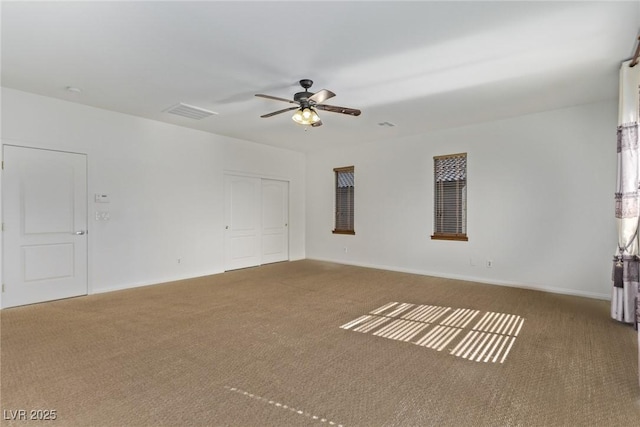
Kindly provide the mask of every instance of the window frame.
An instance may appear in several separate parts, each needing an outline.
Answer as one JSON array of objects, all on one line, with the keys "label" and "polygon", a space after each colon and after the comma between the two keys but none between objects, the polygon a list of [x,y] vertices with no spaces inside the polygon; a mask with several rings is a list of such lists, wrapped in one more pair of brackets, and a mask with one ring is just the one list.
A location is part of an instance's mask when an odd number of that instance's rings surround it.
[{"label": "window frame", "polygon": [[[468,157],[466,152],[453,154],[437,156],[432,157],[434,161],[433,166],[434,192],[433,201],[434,205],[433,214],[433,233],[430,238],[433,240],[468,241],[467,226],[467,199],[468,177]],[[455,216],[455,221],[459,222],[460,232],[448,232],[438,231],[438,222],[443,223],[442,217],[444,209],[442,206],[444,202],[441,200],[444,198],[442,186],[443,180],[438,181],[438,162],[440,161],[460,157],[464,157],[464,180],[454,180],[449,182],[454,182],[465,181],[461,188],[456,187],[454,191],[456,205]]]},{"label": "window frame", "polygon": [[[335,195],[334,200],[334,228],[332,231],[333,234],[338,234],[355,235],[355,166],[349,166],[345,167],[333,168],[335,181],[334,190]],[[339,198],[341,197],[339,193],[339,179],[338,177],[340,173],[347,173],[349,172],[353,173],[354,181],[353,189],[351,193],[351,199],[350,208],[347,213],[350,217],[351,228],[338,228],[340,211],[339,213],[339,205],[341,205]]]}]

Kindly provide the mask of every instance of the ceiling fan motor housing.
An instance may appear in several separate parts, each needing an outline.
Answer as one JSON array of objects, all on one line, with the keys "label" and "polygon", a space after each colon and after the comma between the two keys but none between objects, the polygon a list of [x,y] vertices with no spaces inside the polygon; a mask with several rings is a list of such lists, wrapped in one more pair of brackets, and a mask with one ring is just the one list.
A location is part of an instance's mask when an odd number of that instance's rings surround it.
[{"label": "ceiling fan motor housing", "polygon": [[301,104],[305,103],[308,104],[308,98],[312,96],[314,94],[311,92],[306,91],[304,92],[299,92],[294,95],[293,100]]},{"label": "ceiling fan motor housing", "polygon": [[305,90],[304,92],[299,92],[294,95],[294,101],[299,102],[302,108],[308,107],[309,105],[308,98],[315,94],[307,90],[313,85],[313,81],[309,79],[303,79],[298,82]]}]

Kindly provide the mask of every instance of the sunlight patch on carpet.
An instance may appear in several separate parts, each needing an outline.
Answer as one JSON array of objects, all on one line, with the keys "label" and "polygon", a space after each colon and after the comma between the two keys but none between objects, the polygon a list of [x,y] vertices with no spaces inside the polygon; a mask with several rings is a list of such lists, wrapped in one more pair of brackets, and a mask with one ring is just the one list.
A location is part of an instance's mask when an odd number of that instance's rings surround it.
[{"label": "sunlight patch on carpet", "polygon": [[[428,305],[417,305],[409,303],[390,302],[341,326],[339,328],[394,340],[406,342],[439,351],[448,350],[450,355],[477,362],[492,363],[504,363],[523,327],[525,319],[515,314],[488,312],[483,313],[479,310]],[[475,323],[471,323],[475,319],[479,319]]]}]

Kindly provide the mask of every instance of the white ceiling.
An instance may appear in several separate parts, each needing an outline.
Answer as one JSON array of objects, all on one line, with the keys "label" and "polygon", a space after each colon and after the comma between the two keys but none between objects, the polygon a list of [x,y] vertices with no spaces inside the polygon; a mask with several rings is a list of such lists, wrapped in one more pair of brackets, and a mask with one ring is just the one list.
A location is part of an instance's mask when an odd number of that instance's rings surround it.
[{"label": "white ceiling", "polygon": [[[319,149],[425,133],[429,131],[602,100],[616,98],[619,62],[632,56],[640,27],[640,2],[361,2],[267,2],[173,2],[2,2],[2,86],[238,138],[306,152]],[[357,108],[364,112],[358,118],[320,111],[325,126],[307,129],[292,122],[290,112],[264,119],[258,116],[292,105],[252,96],[259,92],[289,99],[300,89],[296,82],[304,77],[315,81],[312,91],[327,88],[338,94],[328,104]],[[220,114],[198,121],[163,112],[180,102],[215,111]],[[67,85],[83,89],[81,95],[65,91]],[[396,127],[378,126],[384,121],[394,123]]]}]

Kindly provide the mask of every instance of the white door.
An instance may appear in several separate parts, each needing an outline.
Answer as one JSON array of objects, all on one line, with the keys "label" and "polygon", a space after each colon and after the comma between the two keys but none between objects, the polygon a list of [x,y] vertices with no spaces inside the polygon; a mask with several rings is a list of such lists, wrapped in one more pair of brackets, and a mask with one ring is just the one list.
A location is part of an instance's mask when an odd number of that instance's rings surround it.
[{"label": "white door", "polygon": [[87,294],[87,170],[86,155],[4,145],[3,151],[4,168],[3,183],[3,264],[4,268],[2,306],[9,307],[65,298]]},{"label": "white door", "polygon": [[225,175],[225,270],[231,270],[260,265],[261,261],[260,250],[261,246],[261,197],[261,179],[257,178],[231,175]]},{"label": "white door", "polygon": [[263,179],[262,184],[262,264],[284,261],[289,260],[288,211],[288,182],[275,180]]}]

